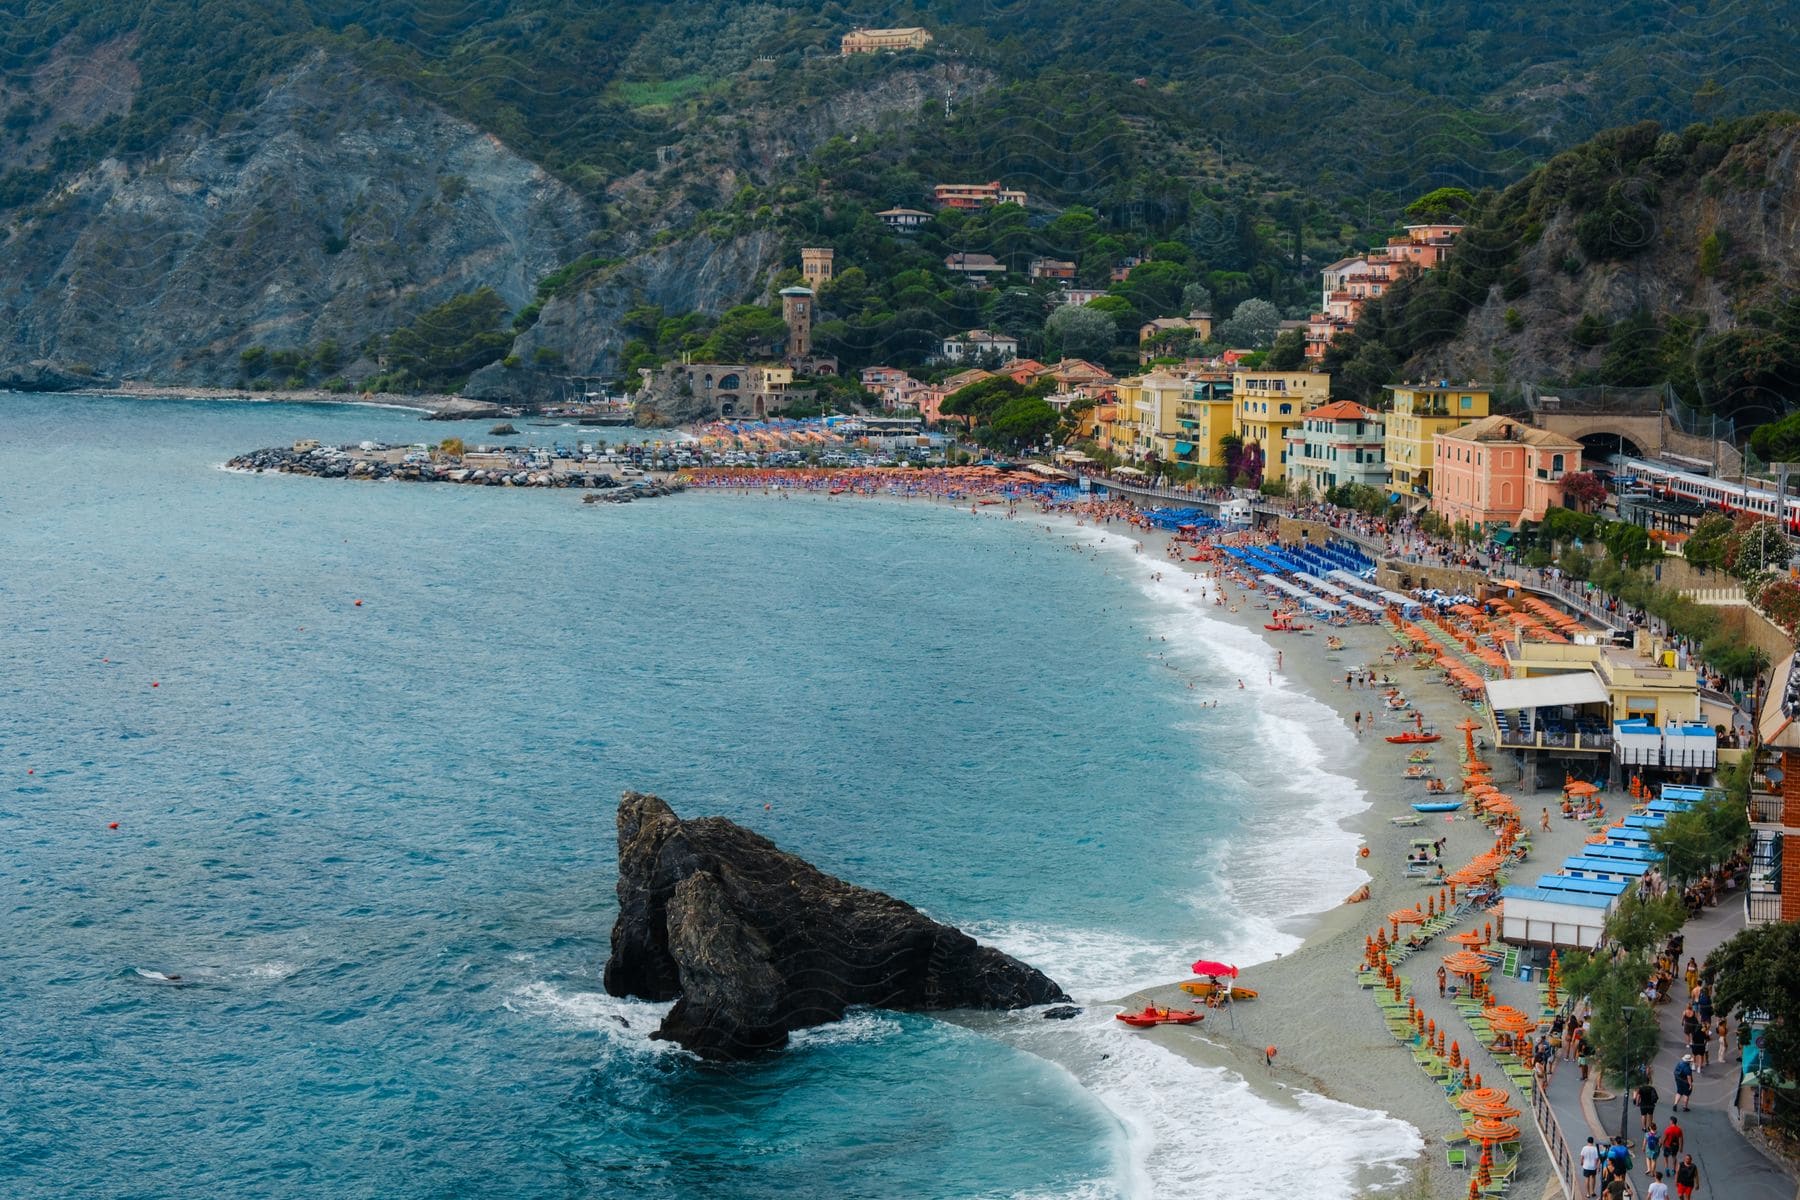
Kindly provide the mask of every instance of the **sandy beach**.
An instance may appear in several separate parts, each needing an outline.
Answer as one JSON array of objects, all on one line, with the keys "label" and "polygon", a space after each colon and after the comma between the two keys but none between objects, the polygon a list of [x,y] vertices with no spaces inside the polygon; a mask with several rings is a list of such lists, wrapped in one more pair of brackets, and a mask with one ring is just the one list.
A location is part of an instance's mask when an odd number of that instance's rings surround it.
[{"label": "sandy beach", "polygon": [[[1439,1084],[1424,1074],[1392,1037],[1370,993],[1356,982],[1365,938],[1388,911],[1414,905],[1436,891],[1405,875],[1404,855],[1413,836],[1444,837],[1443,861],[1450,870],[1492,846],[1492,833],[1466,813],[1430,815],[1417,827],[1396,826],[1391,818],[1413,814],[1410,803],[1427,798],[1423,783],[1401,778],[1413,746],[1389,744],[1384,737],[1413,727],[1413,716],[1387,713],[1381,686],[1345,688],[1345,674],[1366,666],[1387,675],[1444,740],[1431,746],[1431,767],[1455,789],[1461,735],[1454,727],[1473,712],[1451,689],[1383,653],[1396,643],[1383,624],[1279,634],[1263,629],[1272,607],[1261,595],[1224,580],[1230,604],[1209,611],[1264,638],[1271,668],[1336,711],[1349,728],[1357,711],[1365,715],[1354,758],[1328,764],[1335,773],[1356,779],[1371,804],[1366,811],[1344,823],[1370,851],[1356,863],[1369,874],[1369,898],[1295,920],[1290,931],[1305,938],[1299,950],[1243,970],[1238,985],[1258,990],[1258,998],[1212,1014],[1201,1029],[1160,1028],[1141,1033],[1201,1063],[1230,1066],[1257,1088],[1310,1092],[1397,1117],[1418,1128],[1427,1141],[1414,1186],[1427,1185],[1426,1194],[1448,1198],[1466,1195],[1468,1176],[1445,1167],[1444,1140],[1462,1129]],[[1556,863],[1580,846],[1587,832],[1581,823],[1554,818],[1547,834],[1528,819],[1534,849],[1520,873],[1534,878],[1541,863]],[[1546,1188],[1560,1195],[1527,1114],[1524,1154],[1511,1194],[1535,1198]],[[1514,797],[1526,818],[1559,803],[1561,794],[1520,791],[1511,764],[1490,753],[1497,784]],[[1108,530],[1144,541],[1144,555],[1200,575],[1210,574],[1214,564],[1166,560],[1167,535],[1114,523]],[[1401,970],[1424,994],[1442,954],[1454,948],[1439,939]],[[1120,998],[1120,1004],[1196,1005],[1176,981]],[[1502,997],[1524,1003],[1532,994],[1531,984],[1494,981]],[[1328,652],[1326,633],[1339,635],[1345,648]],[[1264,1063],[1264,1048],[1278,1048],[1273,1070]],[[1374,733],[1366,729],[1370,712],[1376,713]]]}]

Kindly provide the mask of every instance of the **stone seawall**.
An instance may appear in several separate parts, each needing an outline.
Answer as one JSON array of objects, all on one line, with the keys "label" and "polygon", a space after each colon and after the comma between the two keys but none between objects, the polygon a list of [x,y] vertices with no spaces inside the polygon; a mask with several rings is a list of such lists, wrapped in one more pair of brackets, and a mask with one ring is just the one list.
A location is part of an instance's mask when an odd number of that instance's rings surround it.
[{"label": "stone seawall", "polygon": [[293,449],[276,447],[254,451],[232,458],[226,465],[228,469],[256,473],[267,471],[318,477],[370,481],[395,481],[490,486],[588,490],[601,493],[587,498],[589,502],[604,500],[621,502],[673,494],[686,489],[680,477],[663,480],[640,479],[625,483],[606,472],[589,469],[563,461],[548,467],[510,464],[471,466],[455,461],[407,461],[405,448],[381,447],[367,451],[332,448]]}]

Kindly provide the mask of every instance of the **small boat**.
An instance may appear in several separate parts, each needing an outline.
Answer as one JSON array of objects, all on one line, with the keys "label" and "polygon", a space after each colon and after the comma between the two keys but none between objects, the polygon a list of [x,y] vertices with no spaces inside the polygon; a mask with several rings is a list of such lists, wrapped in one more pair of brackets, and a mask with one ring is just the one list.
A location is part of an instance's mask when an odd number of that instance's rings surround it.
[{"label": "small boat", "polygon": [[1135,1028],[1142,1028],[1165,1024],[1190,1025],[1204,1020],[1204,1014],[1189,1010],[1174,1010],[1147,1005],[1142,1011],[1116,1014],[1116,1019]]},{"label": "small boat", "polygon": [[[1186,993],[1202,998],[1211,996],[1215,990],[1213,983],[1202,981],[1182,982],[1179,986]],[[1233,985],[1230,989],[1230,998],[1234,1001],[1255,999],[1259,995],[1256,990]]]},{"label": "small boat", "polygon": [[1415,811],[1423,813],[1438,813],[1453,812],[1463,807],[1463,801],[1443,801],[1415,802],[1410,805]]},{"label": "small boat", "polygon": [[1441,734],[1416,731],[1408,731],[1400,734],[1387,736],[1385,740],[1390,743],[1397,744],[1410,744],[1433,743],[1441,741]]}]

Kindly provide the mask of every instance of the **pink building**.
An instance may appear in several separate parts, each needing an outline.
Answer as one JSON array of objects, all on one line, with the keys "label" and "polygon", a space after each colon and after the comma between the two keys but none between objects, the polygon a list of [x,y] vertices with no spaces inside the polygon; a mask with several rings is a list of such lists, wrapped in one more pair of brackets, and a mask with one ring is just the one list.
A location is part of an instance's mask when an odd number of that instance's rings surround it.
[{"label": "pink building", "polygon": [[1447,521],[1479,527],[1514,526],[1524,520],[1541,521],[1550,508],[1563,506],[1562,476],[1582,470],[1582,446],[1575,440],[1525,424],[1505,415],[1490,416],[1433,437],[1434,453],[1430,507]]}]

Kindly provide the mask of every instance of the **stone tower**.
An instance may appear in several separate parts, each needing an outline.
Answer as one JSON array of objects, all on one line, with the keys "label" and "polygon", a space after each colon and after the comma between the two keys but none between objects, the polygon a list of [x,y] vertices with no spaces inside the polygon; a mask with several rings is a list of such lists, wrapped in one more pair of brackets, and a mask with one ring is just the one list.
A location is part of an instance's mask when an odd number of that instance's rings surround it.
[{"label": "stone tower", "polygon": [[807,286],[815,289],[830,281],[833,277],[834,252],[832,248],[803,248],[801,252],[803,278]]},{"label": "stone tower", "polygon": [[783,319],[788,331],[787,357],[791,360],[810,356],[811,350],[810,336],[813,313],[814,293],[810,288],[802,286],[783,288],[780,292]]}]

